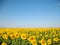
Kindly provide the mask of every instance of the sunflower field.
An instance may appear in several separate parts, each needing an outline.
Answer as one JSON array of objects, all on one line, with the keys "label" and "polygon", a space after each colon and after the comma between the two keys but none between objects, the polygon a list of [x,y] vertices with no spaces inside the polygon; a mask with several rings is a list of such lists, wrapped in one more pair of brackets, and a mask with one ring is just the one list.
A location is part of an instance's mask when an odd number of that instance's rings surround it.
[{"label": "sunflower field", "polygon": [[60,45],[60,28],[0,28],[0,45]]}]

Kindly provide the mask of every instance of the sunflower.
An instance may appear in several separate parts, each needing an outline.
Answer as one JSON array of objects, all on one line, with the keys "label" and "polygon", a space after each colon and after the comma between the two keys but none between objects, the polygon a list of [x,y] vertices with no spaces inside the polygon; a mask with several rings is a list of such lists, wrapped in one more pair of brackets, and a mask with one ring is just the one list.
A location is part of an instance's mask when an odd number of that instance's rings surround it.
[{"label": "sunflower", "polygon": [[46,43],[44,39],[43,39],[39,42],[43,45],[46,45]]},{"label": "sunflower", "polygon": [[35,40],[37,38],[35,36],[31,36],[27,39],[30,41]]},{"label": "sunflower", "polygon": [[53,39],[53,40],[57,42],[59,39],[57,37]]},{"label": "sunflower", "polygon": [[37,45],[37,41],[35,40],[33,40],[31,41],[32,45]]},{"label": "sunflower", "polygon": [[2,33],[0,30],[0,35],[1,37]]},{"label": "sunflower", "polygon": [[50,44],[52,43],[50,38],[49,40],[48,38],[47,44],[51,45]]},{"label": "sunflower", "polygon": [[11,39],[15,39],[15,35],[14,34],[10,34]]},{"label": "sunflower", "polygon": [[27,34],[22,34],[21,37],[23,40],[26,39],[27,39]]},{"label": "sunflower", "polygon": [[4,39],[8,39],[8,35],[7,34],[3,34],[2,37]]},{"label": "sunflower", "polygon": [[7,45],[4,41],[1,45]]},{"label": "sunflower", "polygon": [[16,38],[19,38],[20,36],[20,34],[16,32],[15,35]]}]

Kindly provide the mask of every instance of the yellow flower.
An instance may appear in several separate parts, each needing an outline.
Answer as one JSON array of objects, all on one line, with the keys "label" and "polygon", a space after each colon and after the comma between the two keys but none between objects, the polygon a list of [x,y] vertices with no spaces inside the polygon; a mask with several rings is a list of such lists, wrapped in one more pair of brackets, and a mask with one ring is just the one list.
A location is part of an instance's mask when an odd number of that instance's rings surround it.
[{"label": "yellow flower", "polygon": [[0,30],[0,35],[1,37],[2,33]]},{"label": "yellow flower", "polygon": [[28,40],[30,41],[35,40],[36,37],[34,36],[30,36]]},{"label": "yellow flower", "polygon": [[2,37],[4,39],[8,39],[8,35],[7,34],[3,34]]},{"label": "yellow flower", "polygon": [[35,40],[33,40],[31,41],[32,45],[37,45],[37,41]]},{"label": "yellow flower", "polygon": [[44,39],[42,39],[40,43],[43,45],[46,45],[46,43]]},{"label": "yellow flower", "polygon": [[11,39],[15,39],[15,35],[14,34],[10,34]]},{"label": "yellow flower", "polygon": [[48,38],[47,44],[51,44],[52,43],[50,38],[49,40]]},{"label": "yellow flower", "polygon": [[26,39],[27,39],[27,34],[22,34],[21,37],[23,40]]},{"label": "yellow flower", "polygon": [[4,41],[1,45],[7,45]]},{"label": "yellow flower", "polygon": [[16,38],[19,38],[20,37],[19,33],[16,32],[15,35]]},{"label": "yellow flower", "polygon": [[52,39],[57,42],[59,39],[57,38]]}]

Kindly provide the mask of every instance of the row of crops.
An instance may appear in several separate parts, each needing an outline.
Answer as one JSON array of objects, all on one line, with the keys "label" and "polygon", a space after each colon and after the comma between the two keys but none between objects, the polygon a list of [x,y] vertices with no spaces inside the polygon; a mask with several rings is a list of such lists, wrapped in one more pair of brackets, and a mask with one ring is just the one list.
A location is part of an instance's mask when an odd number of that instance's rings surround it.
[{"label": "row of crops", "polygon": [[37,30],[39,31],[35,30],[26,30],[24,31],[19,29],[18,31],[17,28],[14,32],[14,30],[4,29],[1,30],[0,28],[0,45],[60,45],[60,30],[55,30],[57,29],[53,30],[46,30],[44,31],[40,30],[41,31]]}]

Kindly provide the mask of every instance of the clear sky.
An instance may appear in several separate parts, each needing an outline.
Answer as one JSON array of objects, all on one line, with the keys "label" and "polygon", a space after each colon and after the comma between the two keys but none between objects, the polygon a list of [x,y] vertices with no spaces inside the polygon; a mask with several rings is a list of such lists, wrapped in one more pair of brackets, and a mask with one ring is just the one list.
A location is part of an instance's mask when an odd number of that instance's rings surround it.
[{"label": "clear sky", "polygon": [[0,0],[0,27],[60,27],[60,1],[58,0]]}]

